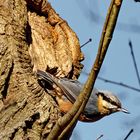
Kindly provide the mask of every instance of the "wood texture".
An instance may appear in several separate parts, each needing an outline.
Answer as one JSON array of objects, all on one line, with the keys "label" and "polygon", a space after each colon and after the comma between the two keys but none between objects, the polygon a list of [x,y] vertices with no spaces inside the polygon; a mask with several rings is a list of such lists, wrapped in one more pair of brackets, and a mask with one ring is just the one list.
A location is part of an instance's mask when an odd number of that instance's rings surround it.
[{"label": "wood texture", "polygon": [[[58,15],[47,1],[39,1],[9,0],[1,0],[0,3],[0,72],[0,139],[5,140],[11,139],[12,140],[20,140],[24,139],[36,140],[45,139],[53,127],[56,122],[61,116],[61,112],[60,112],[56,102],[53,97],[42,89],[38,83],[36,77],[34,73],[37,69],[46,70],[56,68],[56,76],[63,77],[67,76],[74,79],[78,77],[82,68],[82,66],[80,62],[83,58],[83,54],[81,52],[79,43],[78,39],[76,35],[68,25],[67,22],[60,18]],[[50,93],[57,94],[56,91],[47,91]]]}]

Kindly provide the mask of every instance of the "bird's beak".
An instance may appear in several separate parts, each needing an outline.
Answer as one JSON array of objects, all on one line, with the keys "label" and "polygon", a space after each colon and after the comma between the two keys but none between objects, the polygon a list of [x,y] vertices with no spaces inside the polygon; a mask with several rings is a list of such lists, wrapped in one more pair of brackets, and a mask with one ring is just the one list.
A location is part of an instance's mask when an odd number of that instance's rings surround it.
[{"label": "bird's beak", "polygon": [[127,110],[123,108],[119,108],[118,111],[123,112],[129,114],[131,113]]}]

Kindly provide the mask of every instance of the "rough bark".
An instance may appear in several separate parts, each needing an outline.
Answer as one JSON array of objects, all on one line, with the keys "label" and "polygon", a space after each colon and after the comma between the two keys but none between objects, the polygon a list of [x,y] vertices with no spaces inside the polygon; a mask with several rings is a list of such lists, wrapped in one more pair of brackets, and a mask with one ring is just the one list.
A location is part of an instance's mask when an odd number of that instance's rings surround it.
[{"label": "rough bark", "polygon": [[23,0],[1,0],[0,3],[0,139],[4,140],[11,139],[17,140],[28,139],[34,140],[45,139],[53,127],[55,123],[62,115],[60,112],[56,102],[55,101],[55,96],[51,96],[50,93],[57,94],[56,91],[49,91],[49,94],[42,89],[39,85],[36,78],[34,72],[38,69],[44,70],[48,70],[56,68],[55,74],[59,77],[64,77],[66,76],[73,79],[77,78],[82,68],[80,61],[84,58],[80,50],[80,47],[78,39],[76,35],[64,20],[59,17],[51,6],[47,1],[31,1],[27,0],[26,2]]}]

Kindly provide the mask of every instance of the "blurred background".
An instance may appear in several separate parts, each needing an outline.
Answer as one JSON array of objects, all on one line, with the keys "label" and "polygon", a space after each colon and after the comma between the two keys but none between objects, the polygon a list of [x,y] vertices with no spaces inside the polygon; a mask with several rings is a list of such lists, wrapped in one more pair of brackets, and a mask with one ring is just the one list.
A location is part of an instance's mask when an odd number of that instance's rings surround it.
[{"label": "blurred background", "polygon": [[[97,140],[102,134],[103,136],[100,140],[124,140],[127,135],[132,128],[134,130],[128,138],[128,140],[140,140],[140,84],[138,80],[138,75],[136,74],[136,70],[130,49],[130,40],[132,44],[138,70],[140,71],[140,15],[140,3],[133,0],[124,0],[121,8],[116,28],[105,59],[97,80],[95,86],[100,89],[110,90],[114,92],[120,99],[122,103],[124,108],[128,109],[131,114],[117,113],[113,114],[102,119],[94,123],[85,123],[79,122],[74,130],[71,140]],[[111,0],[100,1],[96,0],[72,0],[68,1],[64,0],[56,0],[58,1],[50,0],[53,7],[60,16],[67,21],[70,26],[76,33],[79,38],[81,46],[91,38],[92,42],[89,43],[85,46],[81,48],[85,56],[85,60],[83,61],[84,67],[79,80],[83,83],[86,81],[87,77],[97,53],[98,46],[100,39],[101,34],[107,11]],[[105,79],[125,84],[134,88],[134,89],[124,87],[124,86],[113,84],[109,82],[104,82],[103,79]]]}]

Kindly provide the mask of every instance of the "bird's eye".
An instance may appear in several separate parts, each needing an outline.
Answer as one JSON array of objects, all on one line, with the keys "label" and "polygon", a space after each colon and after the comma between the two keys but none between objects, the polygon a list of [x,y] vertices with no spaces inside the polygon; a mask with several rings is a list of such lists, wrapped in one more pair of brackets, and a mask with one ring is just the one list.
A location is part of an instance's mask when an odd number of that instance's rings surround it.
[{"label": "bird's eye", "polygon": [[97,95],[98,98],[99,94],[97,93],[94,94]]},{"label": "bird's eye", "polygon": [[95,93],[99,98],[100,94],[103,98],[104,95],[100,92],[97,92]]}]

